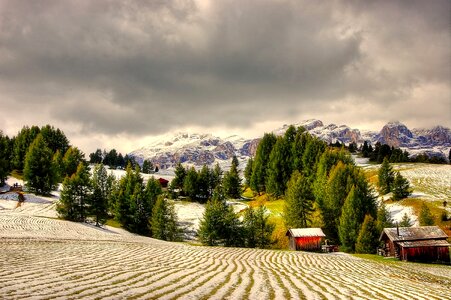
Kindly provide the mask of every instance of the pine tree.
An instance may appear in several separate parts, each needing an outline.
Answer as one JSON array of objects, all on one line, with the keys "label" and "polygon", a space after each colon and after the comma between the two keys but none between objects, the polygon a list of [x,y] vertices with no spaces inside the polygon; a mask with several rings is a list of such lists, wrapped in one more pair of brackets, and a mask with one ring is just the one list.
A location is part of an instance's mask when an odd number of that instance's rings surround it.
[{"label": "pine tree", "polygon": [[238,162],[236,158],[236,156],[233,157],[236,159],[232,160],[232,163],[231,168],[228,173],[227,171],[225,174],[223,180],[223,186],[226,197],[230,198],[237,199],[241,197],[241,179],[239,175],[237,167],[238,167]]},{"label": "pine tree", "polygon": [[400,227],[411,227],[413,224],[412,220],[410,218],[407,213],[404,213],[404,214],[400,223],[399,224]]},{"label": "pine tree", "polygon": [[338,230],[341,243],[345,251],[354,252],[359,230],[360,225],[356,217],[356,209],[357,204],[360,200],[359,195],[354,186],[353,186],[347,197],[343,206],[342,213],[339,219],[339,225]]},{"label": "pine tree", "polygon": [[379,233],[377,228],[376,223],[372,216],[366,215],[358,236],[356,246],[356,252],[359,253],[375,254],[379,243],[378,239],[379,237]]},{"label": "pine tree", "polygon": [[89,158],[90,158],[89,162],[93,164],[98,164],[102,163],[102,153],[101,149],[97,149],[96,151],[90,154],[89,153]]},{"label": "pine tree", "polygon": [[134,171],[132,168],[131,164],[128,164],[126,170],[126,174],[121,178],[115,191],[114,200],[115,200],[114,211],[115,218],[127,229],[134,231],[137,229],[147,230],[148,225],[143,228],[138,228],[137,223],[140,219],[138,210],[140,201],[142,201],[142,192],[144,188],[143,183],[143,179],[140,174],[138,166]]},{"label": "pine tree", "polygon": [[142,168],[142,172],[146,174],[148,174],[152,173],[154,169],[153,170],[153,165],[151,161],[147,160],[144,160]]},{"label": "pine tree", "polygon": [[70,147],[66,152],[64,155],[63,160],[64,169],[63,170],[63,176],[69,176],[69,177],[76,172],[77,168],[80,163],[85,163],[84,156],[84,154],[78,148],[74,147]]},{"label": "pine tree", "polygon": [[288,184],[288,188],[286,192],[284,211],[284,217],[286,226],[290,228],[304,228],[309,226],[311,222],[311,217],[313,210],[313,196],[310,191],[309,183],[303,175],[297,171],[295,171],[292,176]]},{"label": "pine tree", "polygon": [[382,195],[389,193],[391,191],[393,182],[395,178],[394,173],[391,166],[390,166],[388,158],[384,158],[382,163],[378,172],[378,184],[379,190]]},{"label": "pine tree", "polygon": [[246,167],[244,171],[245,185],[248,187],[250,187],[251,178],[253,170],[253,161],[252,157],[250,157],[247,163]]},{"label": "pine tree", "polygon": [[180,230],[177,224],[177,217],[174,206],[161,196],[159,196],[153,209],[151,222],[152,226],[152,236],[155,238],[168,241],[176,241],[180,240]]},{"label": "pine tree", "polygon": [[269,222],[269,215],[266,207],[262,205],[256,209],[255,216],[256,240],[256,247],[261,249],[268,248],[272,243],[272,234],[275,228],[275,224]]},{"label": "pine tree", "polygon": [[276,198],[281,196],[285,193],[286,185],[290,178],[292,172],[291,151],[291,146],[283,137],[278,137],[276,142],[270,154],[268,167],[267,167],[266,190],[269,193],[275,196]]},{"label": "pine tree", "polygon": [[7,177],[10,172],[10,165],[9,160],[10,162],[11,155],[9,147],[9,140],[7,136],[3,135],[3,133],[0,129],[0,186],[3,186]]},{"label": "pine tree", "polygon": [[176,190],[183,190],[185,178],[187,174],[186,170],[181,163],[179,163],[176,165],[175,172],[175,176],[173,180],[171,182],[171,189]]},{"label": "pine tree", "polygon": [[92,194],[89,200],[90,207],[89,208],[89,214],[95,217],[96,226],[99,226],[105,223],[108,217],[108,203],[111,196],[113,185],[114,184],[111,179],[108,175],[106,169],[103,164],[97,164],[94,168],[92,176],[91,184],[92,188]]},{"label": "pine tree", "polygon": [[382,232],[384,228],[390,228],[394,227],[394,222],[392,218],[391,217],[390,213],[386,208],[385,204],[382,201],[378,209],[376,226],[379,234],[380,233]]},{"label": "pine tree", "polygon": [[57,182],[62,182],[63,178],[64,180],[63,174],[64,170],[63,157],[60,151],[61,150],[57,150],[53,156],[52,160],[54,167],[55,173],[56,179],[57,177]]},{"label": "pine tree", "polygon": [[63,132],[59,129],[55,129],[54,127],[50,125],[46,125],[46,126],[41,127],[40,132],[43,137],[44,140],[48,146],[52,151],[54,153],[59,150],[61,153],[65,153],[68,150],[69,146],[69,142],[67,138]]},{"label": "pine tree", "polygon": [[24,178],[26,180],[26,184],[29,190],[37,194],[48,195],[55,186],[57,179],[54,166],[52,161],[53,157],[52,151],[48,148],[43,139],[42,135],[38,135],[31,145],[25,157]]},{"label": "pine tree", "polygon": [[269,157],[275,143],[277,139],[275,135],[271,133],[266,133],[263,137],[259,144],[257,148],[253,168],[253,172],[251,178],[251,189],[258,193],[266,191],[266,184],[267,170],[269,161]]},{"label": "pine tree", "polygon": [[392,185],[393,199],[395,200],[399,200],[408,197],[411,193],[410,185],[408,180],[402,176],[399,172],[396,172]]},{"label": "pine tree", "polygon": [[210,192],[211,190],[210,183],[211,185],[211,172],[209,168],[205,165],[204,165],[201,170],[198,174],[198,179],[197,183],[198,187],[198,199],[199,199],[201,203],[205,203],[211,196]]},{"label": "pine tree", "polygon": [[198,232],[199,238],[202,244],[212,246],[220,245],[227,246],[242,246],[244,243],[241,225],[237,215],[234,213],[233,208],[229,206],[224,201],[213,199],[207,202],[202,220],[201,220]]},{"label": "pine tree", "polygon": [[198,182],[198,174],[196,170],[195,170],[193,166],[192,168],[188,170],[184,179],[183,188],[184,191],[187,196],[192,200],[196,201],[198,198],[199,189]]},{"label": "pine tree", "polygon": [[19,171],[23,171],[25,163],[26,155],[28,152],[29,148],[33,142],[36,138],[40,131],[39,127],[33,125],[31,128],[24,126],[15,138],[14,143],[12,157],[12,167]]},{"label": "pine tree", "polygon": [[431,226],[435,224],[434,217],[431,212],[428,206],[424,203],[423,202],[418,219],[420,226]]},{"label": "pine tree", "polygon": [[77,168],[76,172],[70,177],[66,177],[63,182],[63,186],[59,203],[57,205],[57,211],[60,217],[73,221],[84,222],[86,218],[91,195],[91,184],[89,176],[89,172],[84,164],[80,163]]}]

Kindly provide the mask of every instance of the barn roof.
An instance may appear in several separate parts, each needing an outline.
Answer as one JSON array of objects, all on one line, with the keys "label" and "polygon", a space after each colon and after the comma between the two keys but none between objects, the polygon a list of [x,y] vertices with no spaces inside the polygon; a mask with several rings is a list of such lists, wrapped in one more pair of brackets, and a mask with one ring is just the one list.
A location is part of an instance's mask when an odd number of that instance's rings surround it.
[{"label": "barn roof", "polygon": [[421,240],[419,241],[406,241],[398,242],[398,244],[405,248],[418,247],[447,247],[451,246],[446,240]]},{"label": "barn roof", "polygon": [[[409,227],[389,228],[385,228],[381,234],[380,239],[381,241],[385,234],[391,241],[411,241],[426,240],[443,239],[447,239],[448,237],[443,230],[442,230],[437,226],[423,226],[419,227]],[[399,235],[397,234],[399,229]]]},{"label": "barn roof", "polygon": [[325,235],[321,229],[322,228],[292,228],[294,229],[289,229],[286,234],[286,236],[299,237],[325,237]]}]

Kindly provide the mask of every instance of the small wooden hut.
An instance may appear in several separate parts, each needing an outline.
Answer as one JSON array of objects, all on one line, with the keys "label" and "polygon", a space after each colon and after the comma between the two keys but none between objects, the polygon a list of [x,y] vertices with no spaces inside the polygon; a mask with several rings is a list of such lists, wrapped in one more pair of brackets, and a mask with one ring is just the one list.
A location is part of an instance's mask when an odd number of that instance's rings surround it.
[{"label": "small wooden hut", "polygon": [[381,234],[380,239],[384,245],[382,251],[384,255],[398,258],[402,260],[408,261],[437,262],[450,263],[450,253],[449,249],[451,245],[447,241],[448,236],[437,226],[422,226],[420,227],[407,227],[385,228]]},{"label": "small wooden hut", "polygon": [[289,246],[291,250],[312,251],[320,251],[322,242],[325,237],[325,235],[321,229],[322,228],[296,228],[294,229],[289,229],[286,234],[289,239]]},{"label": "small wooden hut", "polygon": [[159,178],[158,180],[162,188],[167,188],[168,186],[169,181],[163,178]]}]

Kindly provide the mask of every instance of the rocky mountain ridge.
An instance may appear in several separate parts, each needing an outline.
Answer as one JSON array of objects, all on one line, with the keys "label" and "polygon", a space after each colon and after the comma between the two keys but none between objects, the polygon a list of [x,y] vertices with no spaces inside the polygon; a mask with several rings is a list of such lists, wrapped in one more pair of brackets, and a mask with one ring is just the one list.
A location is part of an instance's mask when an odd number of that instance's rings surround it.
[{"label": "rocky mountain ridge", "polygon": [[[154,165],[158,165],[163,169],[171,168],[179,162],[190,165],[199,166],[206,164],[211,165],[219,163],[221,167],[227,167],[230,163],[231,158],[236,154],[243,167],[248,159],[255,154],[260,138],[246,139],[235,135],[225,138],[216,137],[211,134],[181,133],[159,136],[147,145],[130,153],[140,164],[145,159],[150,159]],[[331,124],[325,125],[320,120],[312,119],[293,124],[297,127],[302,126],[310,133],[328,143],[338,142],[347,144],[354,142],[361,145],[365,140],[374,145],[378,142],[407,150],[413,155],[424,152],[430,155],[442,155],[446,157],[451,146],[451,129],[439,125],[430,129],[414,129],[410,130],[403,124],[397,121],[387,123],[379,132],[367,131],[361,131],[357,129],[353,129],[348,126]],[[273,131],[277,135],[283,135],[290,125],[285,125]]]}]

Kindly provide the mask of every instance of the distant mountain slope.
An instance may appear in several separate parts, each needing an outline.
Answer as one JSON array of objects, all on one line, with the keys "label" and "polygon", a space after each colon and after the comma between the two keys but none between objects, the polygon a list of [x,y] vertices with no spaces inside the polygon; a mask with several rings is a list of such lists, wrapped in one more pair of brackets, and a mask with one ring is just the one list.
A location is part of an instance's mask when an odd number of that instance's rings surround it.
[{"label": "distant mountain slope", "polygon": [[[145,159],[150,159],[156,165],[163,169],[173,167],[179,162],[197,166],[219,164],[223,167],[229,166],[233,155],[237,155],[243,169],[247,160],[255,154],[260,138],[245,139],[236,135],[225,138],[220,138],[209,134],[187,133],[180,133],[158,136],[149,144],[128,154],[132,156],[140,163]],[[438,155],[447,156],[451,143],[451,129],[441,126],[437,126],[431,129],[409,129],[403,124],[397,121],[387,123],[379,132],[371,131],[362,131],[344,125],[329,124],[325,126],[321,120],[311,119],[294,124],[296,127],[303,126],[313,135],[329,143],[339,142],[347,144],[354,142],[358,144],[368,141],[373,145],[378,142],[405,149],[415,155],[421,152],[425,152],[429,155]],[[290,125],[285,125],[273,131],[276,135],[283,135]]]}]

